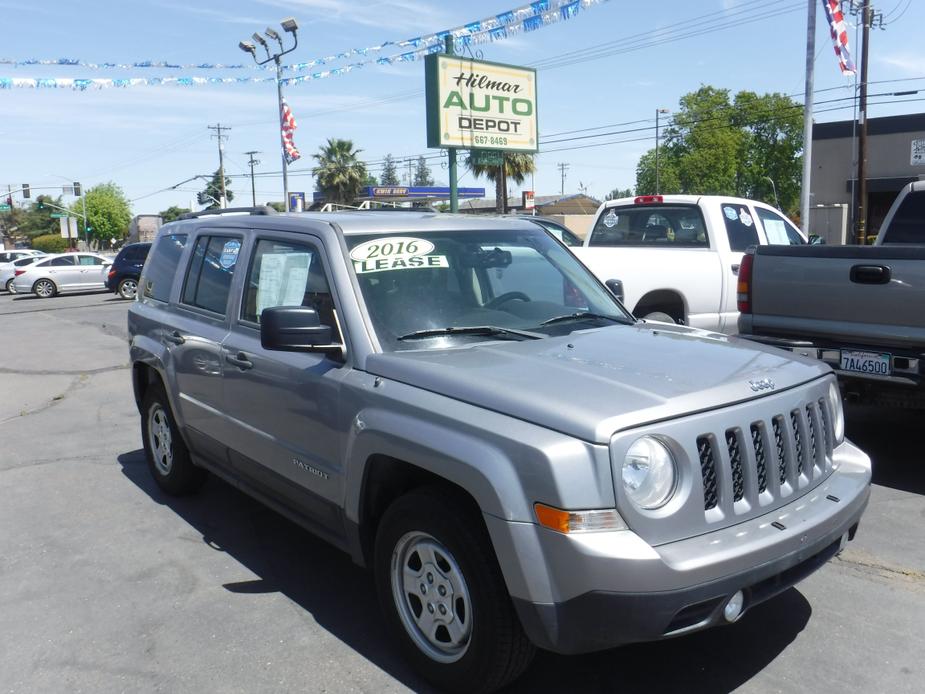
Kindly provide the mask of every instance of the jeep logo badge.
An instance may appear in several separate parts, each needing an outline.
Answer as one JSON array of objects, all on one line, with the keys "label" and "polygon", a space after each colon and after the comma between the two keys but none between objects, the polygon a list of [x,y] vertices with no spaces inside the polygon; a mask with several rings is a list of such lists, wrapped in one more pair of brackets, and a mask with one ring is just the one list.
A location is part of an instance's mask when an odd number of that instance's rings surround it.
[{"label": "jeep logo badge", "polygon": [[749,380],[748,384],[753,392],[758,392],[775,389],[775,384],[769,377],[757,380]]}]

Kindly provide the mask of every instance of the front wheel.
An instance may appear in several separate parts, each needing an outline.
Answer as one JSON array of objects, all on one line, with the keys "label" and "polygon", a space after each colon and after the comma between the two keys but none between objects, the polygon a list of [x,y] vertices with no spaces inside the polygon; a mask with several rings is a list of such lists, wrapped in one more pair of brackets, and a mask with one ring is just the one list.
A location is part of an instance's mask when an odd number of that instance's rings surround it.
[{"label": "front wheel", "polygon": [[149,469],[157,484],[166,492],[172,495],[185,495],[197,491],[205,481],[206,471],[196,466],[192,461],[188,450],[180,434],[163,389],[160,385],[150,385],[144,397],[142,407],[142,440]]},{"label": "front wheel", "polygon": [[45,279],[40,279],[33,284],[33,291],[39,298],[53,298],[57,292],[57,289],[55,285],[51,280]]},{"label": "front wheel", "polygon": [[662,312],[652,312],[647,314],[643,318],[644,320],[658,322],[674,324],[677,322],[674,318],[666,313]]},{"label": "front wheel", "polygon": [[446,692],[491,692],[516,679],[531,662],[535,649],[525,635],[513,607],[480,517],[453,493],[441,487],[427,487],[413,491],[394,502],[382,517],[376,537],[374,565],[377,592],[388,622],[408,659],[424,677]]},{"label": "front wheel", "polygon": [[15,293],[15,290],[13,286],[13,282],[15,278],[10,278],[6,283],[5,288],[8,293],[13,294]]},{"label": "front wheel", "polygon": [[126,278],[121,280],[117,288],[117,292],[120,297],[127,300],[131,300],[134,299],[137,293],[137,280],[130,278]]}]

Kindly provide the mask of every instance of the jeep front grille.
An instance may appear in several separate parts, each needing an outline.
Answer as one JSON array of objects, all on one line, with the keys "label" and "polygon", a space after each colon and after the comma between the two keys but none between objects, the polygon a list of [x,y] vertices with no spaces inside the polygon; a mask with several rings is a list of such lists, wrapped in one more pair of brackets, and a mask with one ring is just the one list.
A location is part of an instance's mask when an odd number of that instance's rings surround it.
[{"label": "jeep front grille", "polygon": [[[705,433],[697,438],[697,442],[705,512],[719,507],[726,512],[744,513],[790,495],[831,469],[832,444],[834,438],[829,428],[831,419],[824,399],[820,398],[795,409],[744,426],[725,429],[721,434]],[[740,508],[740,502],[748,503]],[[726,444],[717,446],[718,441]]]}]

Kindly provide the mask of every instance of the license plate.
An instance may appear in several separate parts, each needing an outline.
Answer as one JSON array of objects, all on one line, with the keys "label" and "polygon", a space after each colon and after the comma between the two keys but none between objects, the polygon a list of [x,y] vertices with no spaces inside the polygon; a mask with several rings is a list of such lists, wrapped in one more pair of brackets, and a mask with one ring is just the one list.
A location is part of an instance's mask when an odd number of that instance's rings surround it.
[{"label": "license plate", "polygon": [[846,371],[872,375],[887,376],[891,375],[891,355],[887,353],[878,353],[848,350],[841,350],[840,369]]}]

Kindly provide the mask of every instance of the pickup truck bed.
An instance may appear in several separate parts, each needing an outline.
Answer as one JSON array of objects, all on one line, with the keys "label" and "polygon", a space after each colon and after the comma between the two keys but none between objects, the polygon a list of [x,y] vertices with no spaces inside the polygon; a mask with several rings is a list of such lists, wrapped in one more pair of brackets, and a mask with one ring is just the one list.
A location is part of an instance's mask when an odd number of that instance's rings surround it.
[{"label": "pickup truck bed", "polygon": [[761,246],[751,254],[751,266],[740,275],[740,300],[746,299],[738,329],[745,337],[823,359],[835,368],[847,392],[895,402],[925,404],[925,261],[925,246],[834,247],[818,246]]}]

